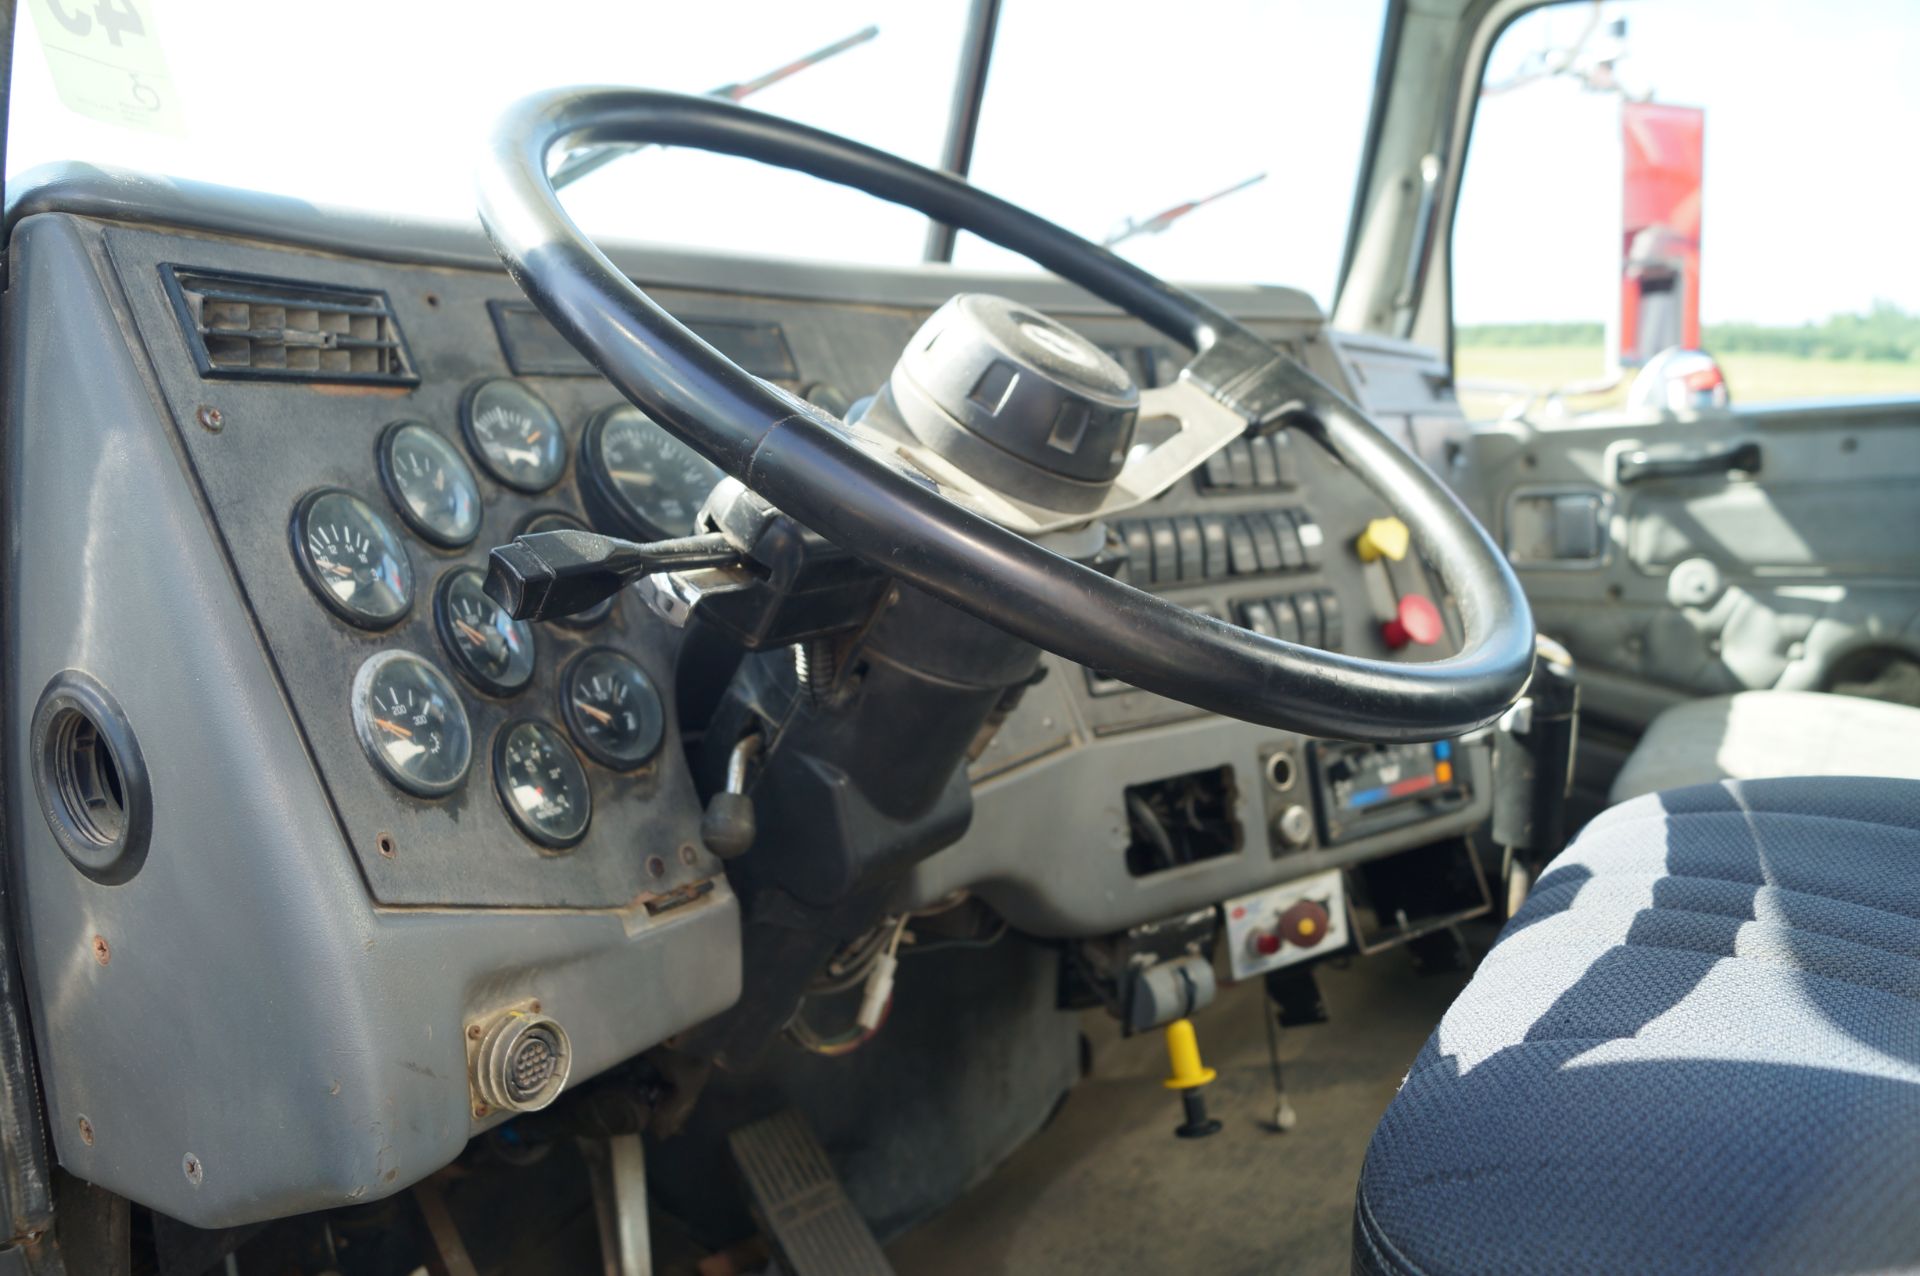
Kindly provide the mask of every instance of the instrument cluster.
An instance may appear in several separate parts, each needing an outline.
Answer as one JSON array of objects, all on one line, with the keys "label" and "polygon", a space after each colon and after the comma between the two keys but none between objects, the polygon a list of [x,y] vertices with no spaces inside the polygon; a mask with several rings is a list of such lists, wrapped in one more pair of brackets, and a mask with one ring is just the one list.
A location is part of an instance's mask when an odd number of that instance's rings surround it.
[{"label": "instrument cluster", "polygon": [[[337,485],[309,490],[293,507],[290,534],[296,568],[315,597],[333,616],[363,632],[393,629],[419,605],[428,607],[439,650],[432,655],[395,648],[377,650],[361,663],[348,692],[353,731],[372,768],[397,790],[418,800],[439,801],[463,789],[477,744],[462,691],[512,705],[512,714],[487,741],[496,800],[519,834],[546,852],[564,852],[582,841],[593,818],[592,791],[583,761],[619,773],[648,765],[664,742],[666,717],[660,690],[638,662],[613,646],[592,645],[574,654],[560,674],[558,704],[516,703],[533,683],[542,643],[534,625],[513,619],[484,592],[481,569],[456,563],[429,583],[418,576],[409,536],[443,552],[466,549],[477,540],[485,501],[482,477],[520,494],[536,496],[559,484],[568,464],[567,436],[555,411],[532,389],[511,378],[492,378],[472,385],[461,398],[459,432],[465,451],[424,420],[398,419],[381,430],[374,457],[386,510]],[[721,472],[629,405],[597,411],[581,432],[579,471],[584,506],[603,530],[639,539],[686,534]],[[547,509],[529,514],[514,533],[580,527],[571,515]],[[561,623],[589,632],[612,613],[612,601]]]}]

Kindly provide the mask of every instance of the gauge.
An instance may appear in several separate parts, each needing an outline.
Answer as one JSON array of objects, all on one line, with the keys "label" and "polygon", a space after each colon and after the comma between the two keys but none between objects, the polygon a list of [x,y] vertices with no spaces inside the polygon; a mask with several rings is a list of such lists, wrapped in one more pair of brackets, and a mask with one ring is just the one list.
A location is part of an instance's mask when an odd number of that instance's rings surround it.
[{"label": "gauge", "polygon": [[408,526],[432,544],[448,550],[469,544],[478,532],[481,517],[480,494],[473,473],[456,448],[428,426],[418,421],[399,421],[387,427],[380,440],[377,457],[380,475],[388,496]]},{"label": "gauge", "polygon": [[660,747],[664,730],[664,712],[658,693],[646,673],[630,657],[605,647],[586,651],[572,663],[562,683],[562,713],[573,738],[592,760],[616,770],[632,770],[647,761]]},{"label": "gauge", "polygon": [[471,732],[466,712],[450,679],[430,662],[410,652],[391,650],[375,654],[363,663],[355,677],[352,690],[352,716],[356,734],[371,759],[393,784],[419,797],[440,797],[456,789],[467,773],[471,755]]},{"label": "gauge", "polygon": [[[580,521],[564,513],[553,511],[535,513],[520,528],[517,534],[524,534],[566,530],[588,531]],[[555,618],[549,622],[570,628],[581,629],[591,627],[606,619],[614,607],[615,599],[610,597],[584,611],[563,617]]]},{"label": "gauge", "polygon": [[563,849],[580,841],[591,817],[591,795],[585,771],[562,735],[543,722],[527,719],[505,724],[495,737],[493,760],[495,786],[512,819],[528,837],[548,848]]},{"label": "gauge", "polygon": [[703,503],[725,474],[634,407],[623,404],[601,411],[590,421],[582,439],[582,488],[596,519],[610,531],[641,539],[689,535]]},{"label": "gauge", "polygon": [[488,472],[505,485],[526,492],[537,492],[554,485],[566,464],[565,439],[554,411],[530,389],[510,379],[495,379],[480,383],[469,390],[462,406],[462,424],[470,447]]},{"label": "gauge", "polygon": [[476,568],[464,568],[449,572],[442,580],[435,596],[434,615],[436,629],[456,668],[481,690],[496,695],[510,695],[524,688],[534,673],[535,655],[534,633],[530,624],[513,618],[483,590],[484,575]]},{"label": "gauge", "polygon": [[342,489],[322,489],[306,495],[295,508],[291,531],[294,553],[307,582],[332,611],[359,627],[374,629],[391,625],[407,612],[412,600],[413,572],[405,547],[391,525],[362,499]]}]

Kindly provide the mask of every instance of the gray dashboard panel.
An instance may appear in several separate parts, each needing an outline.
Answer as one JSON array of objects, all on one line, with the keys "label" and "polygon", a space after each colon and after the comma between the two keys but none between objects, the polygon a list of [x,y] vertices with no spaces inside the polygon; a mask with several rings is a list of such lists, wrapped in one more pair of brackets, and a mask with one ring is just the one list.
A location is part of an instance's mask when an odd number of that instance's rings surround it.
[{"label": "gray dashboard panel", "polygon": [[[358,855],[368,833],[409,815],[348,744],[340,679],[360,653],[392,642],[439,656],[421,607],[392,634],[369,640],[333,622],[293,572],[284,537],[293,496],[316,482],[339,482],[385,508],[372,468],[372,433],[397,415],[419,416],[453,439],[452,401],[468,378],[505,372],[483,301],[518,298],[475,228],[417,227],[161,179],[87,174],[29,188],[10,210],[14,283],[6,299],[10,383],[7,528],[17,565],[6,635],[8,785],[26,793],[25,708],[59,669],[82,668],[113,688],[145,744],[156,793],[153,848],[141,873],[120,887],[83,879],[60,854],[31,801],[7,805],[27,971],[57,1155],[76,1174],[206,1227],[377,1198],[446,1163],[482,1123],[469,1112],[462,1033],[477,1016],[534,998],[572,1034],[579,1080],[726,1007],[739,994],[738,910],[722,876],[701,901],[655,916],[628,889],[643,847],[683,845],[697,815],[676,758],[638,782],[596,776],[598,809],[641,847],[583,846],[570,861],[485,835],[500,864],[466,883],[493,909],[445,909],[452,834],[503,816],[487,802],[421,815],[400,846],[442,856],[436,870],[412,881]],[[1488,779],[1478,749],[1467,756],[1476,801],[1467,811],[1336,850],[1273,856],[1256,806],[1261,752],[1303,742],[1193,712],[1142,692],[1092,697],[1080,668],[1050,659],[1051,670],[983,756],[975,832],[922,867],[912,884],[925,898],[974,884],[1017,925],[1048,935],[1097,933],[1459,830],[1484,815]],[[803,377],[858,395],[880,383],[907,333],[954,290],[989,288],[1049,309],[1106,345],[1159,340],[1058,280],[925,269],[871,270],[623,246],[612,253],[673,310],[782,322]],[[293,390],[197,381],[184,357],[154,269],[165,261],[386,289],[426,375],[415,392]],[[1252,836],[1238,855],[1136,880],[1113,847],[1111,807],[1126,777],[1191,771],[1199,758],[1234,767]],[[1444,424],[1458,415],[1420,398],[1422,355],[1401,349],[1353,351],[1325,335],[1311,301],[1288,289],[1208,290],[1271,339],[1293,342],[1316,371],[1365,391],[1356,364],[1379,364],[1415,447],[1419,411]],[[1294,492],[1202,497],[1186,486],[1146,516],[1307,505],[1327,528],[1329,561],[1379,506],[1351,476],[1313,466]],[[1344,597],[1351,648],[1377,654],[1361,587],[1339,567],[1248,584],[1171,590],[1181,602],[1220,608],[1269,589],[1332,588]],[[531,502],[492,489],[477,547],[450,557],[410,542],[424,589],[452,561],[470,561],[526,508],[580,509],[568,484]],[[614,396],[597,378],[535,378],[569,431]],[[630,598],[606,629],[650,662],[671,660],[673,640]],[[318,430],[251,444],[294,400]],[[217,395],[229,424],[218,437],[194,433],[193,407]],[[550,704],[558,634],[526,699]],[[468,789],[490,801],[479,756]],[[468,695],[476,719],[506,710]],[[196,1185],[181,1172],[188,1153],[205,1171]],[[94,934],[110,941],[107,965],[92,956]]]},{"label": "gray dashboard panel", "polygon": [[[86,227],[52,215],[16,227],[6,313],[9,401],[7,526],[13,571],[4,642],[8,792],[31,794],[25,719],[42,686],[61,669],[82,668],[113,691],[143,744],[155,800],[151,849],[139,874],[120,886],[83,878],[62,855],[32,799],[6,804],[18,921],[55,1154],[72,1173],[199,1226],[218,1226],[375,1198],[400,1189],[454,1157],[479,1125],[469,1111],[463,1029],[472,1018],[531,997],[571,1032],[580,1080],[725,1007],[738,993],[737,907],[722,878],[702,901],[656,916],[646,910],[453,913],[372,905],[255,626],[189,477],[157,388],[138,365]],[[189,1154],[202,1169],[197,1184],[181,1168]]]}]

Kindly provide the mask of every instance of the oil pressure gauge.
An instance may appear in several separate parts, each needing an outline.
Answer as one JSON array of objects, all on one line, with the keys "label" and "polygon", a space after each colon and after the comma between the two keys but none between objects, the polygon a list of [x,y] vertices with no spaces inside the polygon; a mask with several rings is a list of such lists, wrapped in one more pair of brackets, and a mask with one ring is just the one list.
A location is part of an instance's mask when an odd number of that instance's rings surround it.
[{"label": "oil pressure gauge", "polygon": [[496,735],[493,750],[494,781],[499,797],[516,825],[532,840],[551,849],[566,849],[584,837],[591,815],[591,795],[585,771],[565,740],[552,727],[530,718],[505,724]]},{"label": "oil pressure gauge", "polygon": [[484,692],[502,697],[523,690],[533,675],[535,664],[535,640],[531,624],[512,617],[483,590],[484,575],[476,568],[461,568],[445,575],[437,591],[434,606],[435,628],[459,671]]},{"label": "oil pressure gauge", "polygon": [[481,516],[480,495],[474,474],[455,447],[427,425],[417,421],[402,421],[391,424],[382,435],[377,452],[379,472],[388,496],[405,521],[416,533],[439,548],[456,549],[470,543],[478,532]]},{"label": "oil pressure gauge", "polygon": [[404,545],[392,527],[369,504],[344,489],[330,488],[311,492],[296,505],[291,530],[294,554],[307,583],[331,610],[354,625],[369,629],[385,628],[400,619],[410,608],[414,574]]},{"label": "oil pressure gauge", "polygon": [[582,434],[581,490],[595,519],[607,531],[642,540],[688,535],[708,495],[725,474],[632,405],[621,404],[597,413]]},{"label": "oil pressure gauge", "polygon": [[468,771],[472,744],[468,718],[451,680],[428,661],[407,651],[387,650],[370,657],[356,673],[351,694],[352,717],[356,735],[375,766],[396,786],[419,797],[442,797],[459,786]]},{"label": "oil pressure gauge", "polygon": [[469,445],[485,469],[499,482],[523,492],[540,492],[557,482],[566,464],[566,445],[558,419],[543,399],[517,381],[502,378],[482,382],[469,389],[462,403],[461,423]]},{"label": "oil pressure gauge", "polygon": [[665,718],[659,695],[646,673],[628,656],[607,648],[596,648],[581,654],[568,668],[562,684],[562,714],[574,739],[592,760],[615,770],[633,770],[651,758],[661,745]]}]

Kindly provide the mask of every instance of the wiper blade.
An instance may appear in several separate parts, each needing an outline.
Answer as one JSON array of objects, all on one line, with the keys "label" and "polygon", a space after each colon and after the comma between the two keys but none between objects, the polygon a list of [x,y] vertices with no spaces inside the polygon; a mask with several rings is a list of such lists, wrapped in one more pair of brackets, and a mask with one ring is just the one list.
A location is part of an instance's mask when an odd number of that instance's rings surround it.
[{"label": "wiper blade", "polygon": [[[754,78],[724,85],[709,91],[707,96],[738,102],[802,71],[876,38],[879,33],[878,25],[869,25],[861,30],[812,52],[794,61]],[[551,173],[551,184],[558,190],[615,160],[635,151],[647,149],[650,144],[609,143],[581,148],[568,154]]]},{"label": "wiper blade", "polygon": [[1138,220],[1128,217],[1120,227],[1102,241],[1104,247],[1111,248],[1127,240],[1141,235],[1162,233],[1178,221],[1201,208],[1251,187],[1264,180],[1268,174],[1260,172],[1233,185],[1203,197],[1176,205],[1147,218]]}]

